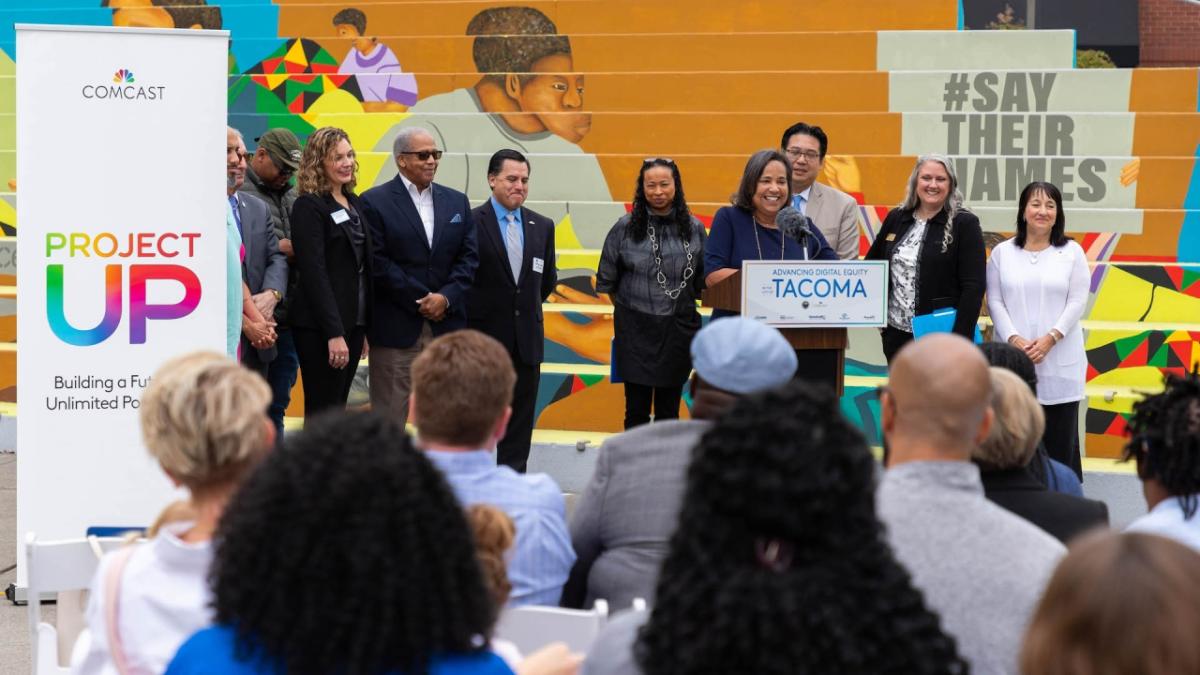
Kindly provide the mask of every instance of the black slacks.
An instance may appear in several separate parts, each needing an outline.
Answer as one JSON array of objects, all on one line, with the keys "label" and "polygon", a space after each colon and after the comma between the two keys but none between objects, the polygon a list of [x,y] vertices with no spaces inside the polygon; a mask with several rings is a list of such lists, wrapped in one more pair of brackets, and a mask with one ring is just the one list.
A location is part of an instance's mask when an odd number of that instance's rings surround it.
[{"label": "black slacks", "polygon": [[1048,455],[1053,459],[1071,468],[1082,481],[1082,473],[1078,431],[1079,401],[1042,406],[1045,416],[1045,428],[1043,439]]},{"label": "black slacks", "polygon": [[347,366],[341,370],[329,366],[328,341],[320,331],[301,327],[293,327],[293,331],[300,365],[305,403],[304,417],[306,421],[323,411],[331,409],[344,410],[362,352],[365,328],[360,326],[345,337],[349,351]]},{"label": "black slacks", "polygon": [[625,382],[625,408],[624,429],[629,429],[649,422],[652,405],[656,422],[671,419],[678,419],[683,386],[659,387]]},{"label": "black slacks", "polygon": [[497,445],[497,463],[508,466],[520,473],[525,473],[530,450],[540,375],[540,364],[530,365],[519,363],[514,361],[513,365],[516,372],[516,378],[512,403],[512,414],[505,435]]},{"label": "black slacks", "polygon": [[890,365],[895,356],[903,346],[914,339],[913,333],[894,328],[890,326],[885,326],[881,333],[882,346],[886,362]]}]

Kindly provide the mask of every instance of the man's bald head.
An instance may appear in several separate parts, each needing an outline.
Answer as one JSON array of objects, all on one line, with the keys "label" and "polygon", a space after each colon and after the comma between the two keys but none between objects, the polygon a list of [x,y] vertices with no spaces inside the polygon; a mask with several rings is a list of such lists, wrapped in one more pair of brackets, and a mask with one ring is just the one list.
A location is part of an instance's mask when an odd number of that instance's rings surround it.
[{"label": "man's bald head", "polygon": [[[931,454],[947,460],[957,459],[968,460],[973,446],[987,435],[991,420],[991,387],[987,360],[972,343],[957,335],[946,333],[930,335],[907,345],[897,354],[890,367],[887,402],[884,412],[884,426],[894,463],[915,459],[932,459]],[[909,449],[922,451],[920,456],[905,457]]]}]

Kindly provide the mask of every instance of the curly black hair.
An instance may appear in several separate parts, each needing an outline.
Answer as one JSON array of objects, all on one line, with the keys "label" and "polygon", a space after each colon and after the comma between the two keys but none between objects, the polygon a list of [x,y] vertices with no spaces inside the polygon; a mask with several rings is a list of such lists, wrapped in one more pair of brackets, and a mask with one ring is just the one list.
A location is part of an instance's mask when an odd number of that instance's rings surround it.
[{"label": "curly black hair", "polygon": [[1139,476],[1144,480],[1154,479],[1171,495],[1177,498],[1186,518],[1190,518],[1196,513],[1200,496],[1200,376],[1194,368],[1192,373],[1183,376],[1167,375],[1163,393],[1148,396],[1133,405],[1133,413],[1127,424],[1127,433],[1131,436],[1123,451],[1123,462],[1136,458]]},{"label": "curly black hair", "polygon": [[472,653],[485,648],[498,612],[487,593],[464,512],[444,478],[396,423],[377,414],[333,414],[315,419],[259,466],[230,503],[218,528],[215,559],[210,574],[218,623],[233,627],[238,634],[237,658],[276,661],[278,671],[294,674],[375,674],[383,672],[425,673],[433,655]]},{"label": "curly black hair", "polygon": [[886,543],[874,507],[874,461],[861,434],[840,415],[837,398],[828,389],[797,381],[777,389],[741,398],[701,439],[694,451],[678,528],[671,540],[656,591],[656,605],[635,646],[634,655],[646,675],[710,673],[958,673],[967,669],[955,646]]},{"label": "curly black hair", "polygon": [[630,217],[627,227],[627,232],[633,241],[638,242],[645,240],[651,215],[645,194],[644,177],[647,170],[656,167],[664,167],[670,169],[675,185],[675,194],[672,206],[674,223],[681,241],[690,241],[693,232],[692,217],[686,201],[680,171],[673,160],[666,158],[651,158],[644,161],[637,179]]}]

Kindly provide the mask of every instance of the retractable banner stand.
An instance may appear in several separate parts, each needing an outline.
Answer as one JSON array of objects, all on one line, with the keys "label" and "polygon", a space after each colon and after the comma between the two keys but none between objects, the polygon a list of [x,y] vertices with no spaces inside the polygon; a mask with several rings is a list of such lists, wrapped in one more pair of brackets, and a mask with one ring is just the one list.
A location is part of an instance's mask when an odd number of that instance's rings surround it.
[{"label": "retractable banner stand", "polygon": [[177,493],[141,444],[138,404],[152,373],[166,359],[195,349],[225,350],[225,138],[228,32],[16,25],[18,252],[18,587],[25,587],[23,541],[30,531],[42,540],[83,537],[89,527],[146,526]]}]

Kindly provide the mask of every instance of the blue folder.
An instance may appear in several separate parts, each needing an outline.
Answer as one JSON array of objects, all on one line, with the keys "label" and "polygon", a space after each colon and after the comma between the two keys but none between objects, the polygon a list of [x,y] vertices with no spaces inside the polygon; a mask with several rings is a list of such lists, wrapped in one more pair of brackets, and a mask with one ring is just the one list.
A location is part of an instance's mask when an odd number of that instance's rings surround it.
[{"label": "blue folder", "polygon": [[[913,337],[917,340],[927,334],[952,332],[957,313],[954,307],[936,310],[929,314],[914,316],[912,321]],[[982,337],[978,325],[975,326],[974,340],[976,344],[982,344]]]}]

